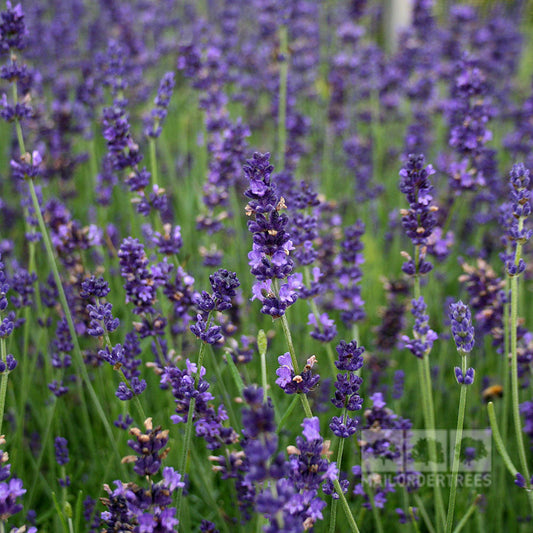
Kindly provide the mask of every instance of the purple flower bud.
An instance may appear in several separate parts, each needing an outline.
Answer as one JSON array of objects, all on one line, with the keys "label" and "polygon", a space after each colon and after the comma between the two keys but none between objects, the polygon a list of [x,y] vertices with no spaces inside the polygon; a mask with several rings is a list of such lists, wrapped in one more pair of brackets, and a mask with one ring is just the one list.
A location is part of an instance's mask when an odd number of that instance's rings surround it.
[{"label": "purple flower bud", "polygon": [[17,361],[12,354],[7,354],[6,358],[6,362],[0,361],[0,373],[2,373],[6,371],[10,372],[15,369],[18,363]]},{"label": "purple flower bud", "polygon": [[468,368],[464,376],[460,367],[455,367],[454,369],[457,382],[466,386],[472,385],[474,381],[475,371],[473,368]]}]

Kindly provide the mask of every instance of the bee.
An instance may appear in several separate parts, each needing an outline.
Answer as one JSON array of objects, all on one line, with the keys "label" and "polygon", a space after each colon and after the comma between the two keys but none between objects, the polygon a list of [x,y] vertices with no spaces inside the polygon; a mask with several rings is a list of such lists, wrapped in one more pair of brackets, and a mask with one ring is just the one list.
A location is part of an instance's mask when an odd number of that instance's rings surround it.
[{"label": "bee", "polygon": [[496,398],[501,398],[503,395],[503,387],[500,385],[496,384],[490,386],[486,388],[482,391],[482,395],[483,401],[488,402]]}]

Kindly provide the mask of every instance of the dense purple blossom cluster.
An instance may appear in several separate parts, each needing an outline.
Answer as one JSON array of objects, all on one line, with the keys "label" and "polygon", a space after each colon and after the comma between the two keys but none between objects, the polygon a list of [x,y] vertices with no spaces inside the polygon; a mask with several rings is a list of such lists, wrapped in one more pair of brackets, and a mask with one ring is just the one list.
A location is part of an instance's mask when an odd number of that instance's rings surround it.
[{"label": "dense purple blossom cluster", "polygon": [[407,235],[412,241],[418,251],[418,256],[414,260],[410,258],[401,268],[408,275],[426,274],[433,268],[432,264],[424,260],[426,245],[437,223],[436,214],[437,208],[433,203],[432,193],[433,189],[428,177],[436,172],[431,165],[424,167],[425,160],[423,155],[410,154],[406,165],[400,172],[400,191],[405,194],[409,205],[409,210],[401,210],[402,218],[402,225]]},{"label": "dense purple blossom cluster", "polygon": [[[245,213],[254,219],[248,220],[248,228],[253,236],[253,249],[248,255],[251,272],[257,279],[253,289],[253,299],[258,299],[263,304],[260,312],[276,317],[282,316],[287,308],[296,302],[298,295],[297,291],[302,287],[302,275],[292,274],[294,263],[290,255],[293,246],[290,236],[287,232],[288,217],[282,211],[286,206],[284,198],[280,196],[271,178],[273,168],[269,160],[270,154],[255,153],[252,159],[248,160],[244,168],[245,174],[249,182],[249,187],[244,194],[249,200]],[[285,283],[276,288],[277,280],[286,280]]]},{"label": "dense purple blossom cluster", "polygon": [[335,435],[341,438],[347,438],[353,436],[358,428],[359,422],[358,418],[348,416],[346,411],[354,412],[361,409],[363,401],[359,394],[359,390],[362,384],[363,380],[356,372],[362,368],[363,364],[363,356],[364,348],[361,346],[358,347],[355,341],[348,343],[342,340],[337,347],[338,359],[335,364],[338,370],[347,372],[344,374],[337,374],[335,384],[335,396],[331,400],[334,406],[340,409],[344,410],[342,416],[336,416],[332,417],[329,427]]},{"label": "dense purple blossom cluster", "polygon": [[423,297],[421,295],[417,300],[413,299],[411,312],[415,320],[413,331],[414,338],[412,339],[406,336],[402,336],[402,340],[404,344],[416,357],[421,359],[431,351],[434,341],[438,339],[438,334],[429,327],[429,315],[425,314],[427,307]]},{"label": "dense purple blossom cluster", "polygon": [[[125,484],[117,479],[114,483],[116,488],[112,490],[108,485],[104,487],[108,496],[101,501],[107,509],[100,514],[102,525],[106,531],[133,530],[148,532],[166,532],[170,533],[176,530],[179,522],[176,516],[176,508],[172,506],[174,493],[185,486],[182,476],[171,467],[162,467],[162,461],[169,450],[164,448],[168,441],[168,430],[162,431],[160,427],[153,428],[151,419],[146,419],[145,424],[147,432],[143,433],[139,428],[133,428],[130,432],[135,438],[127,443],[137,455],[125,457],[124,462],[135,462],[134,470],[140,477],[144,476],[146,488],[131,482]],[[153,477],[161,471],[162,477],[160,481],[154,482]]]}]

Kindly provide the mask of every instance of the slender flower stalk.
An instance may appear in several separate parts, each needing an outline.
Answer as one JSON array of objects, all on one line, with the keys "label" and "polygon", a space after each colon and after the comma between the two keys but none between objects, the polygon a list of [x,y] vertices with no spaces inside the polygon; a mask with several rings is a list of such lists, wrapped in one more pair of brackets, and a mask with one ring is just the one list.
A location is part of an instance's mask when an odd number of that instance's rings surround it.
[{"label": "slender flower stalk", "polygon": [[[283,331],[285,336],[291,359],[294,372],[297,374],[299,373],[299,367],[290,329],[286,315],[284,314],[281,318],[281,322]],[[309,402],[309,400],[306,394],[299,394],[306,417],[311,418],[313,417],[312,411]]]},{"label": "slender flower stalk", "polygon": [[[229,310],[232,306],[232,300],[235,296],[240,283],[235,274],[221,268],[209,277],[213,292],[213,296],[204,291],[197,299],[197,306],[206,314],[205,318],[199,313],[197,323],[190,326],[191,331],[201,340],[193,386],[194,391],[198,391],[201,375],[206,370],[202,367],[206,348],[210,344],[215,344],[221,337],[220,326],[211,326],[211,318],[213,310],[220,311]],[[188,408],[184,440],[180,462],[180,471],[185,475],[187,471],[187,461],[189,456],[195,417],[196,395],[191,395]],[[183,501],[183,486],[177,491],[177,518],[180,519]]]},{"label": "slender flower stalk", "polygon": [[98,414],[103,424],[114,451],[120,459],[120,456],[112,429],[92,384],[86,367],[84,362],[72,316],[67,300],[55,258],[55,256],[49,234],[43,218],[41,210],[32,178],[28,180],[34,209],[37,216],[39,226],[45,246],[50,267],[52,271],[65,317],[67,321],[69,331],[74,347],[75,358],[80,374]]},{"label": "slender flower stalk", "polygon": [[533,232],[525,227],[524,222],[531,213],[530,194],[529,187],[530,183],[529,172],[522,163],[514,165],[510,173],[510,198],[512,206],[513,221],[508,231],[508,236],[515,246],[514,258],[508,260],[506,266],[508,275],[510,279],[511,299],[510,328],[511,342],[511,373],[512,407],[520,465],[525,477],[528,489],[530,488],[529,482],[530,478],[529,469],[523,439],[519,405],[518,361],[517,346],[518,307],[518,277],[524,271],[526,266],[522,256],[522,247],[531,237]]},{"label": "slender flower stalk", "polygon": [[[190,400],[184,439],[179,466],[179,471],[185,475],[187,471],[187,462],[189,455],[192,438],[194,412],[196,404],[196,398],[194,395]],[[198,368],[195,378],[195,389],[197,388],[207,343],[202,341],[198,355],[197,370]],[[177,519],[180,521],[183,502],[183,487],[180,487],[177,493],[177,499],[176,503],[177,511]]]},{"label": "slender flower stalk", "polygon": [[14,327],[13,317],[11,313],[5,313],[8,306],[7,293],[10,287],[5,274],[4,268],[4,264],[0,259],[0,370],[1,374],[0,381],[0,435],[2,435],[2,427],[4,415],[8,378],[9,374],[16,366],[17,362],[12,355],[7,353],[7,344],[6,339],[10,336],[13,331]]},{"label": "slender flower stalk", "polygon": [[[402,267],[402,271],[408,275],[413,277],[414,283],[413,313],[416,320],[413,340],[403,339],[408,341],[407,347],[417,356],[418,372],[421,386],[422,400],[426,430],[429,434],[429,454],[435,475],[437,473],[435,440],[434,436],[435,426],[435,415],[431,381],[431,373],[429,355],[433,342],[438,337],[427,325],[428,317],[423,314],[426,306],[421,296],[420,283],[420,276],[429,273],[434,266],[425,259],[427,243],[437,223],[436,216],[437,207],[433,203],[432,193],[433,189],[429,176],[435,173],[432,165],[424,166],[425,160],[423,155],[410,154],[404,168],[400,172],[400,191],[405,194],[410,208],[401,210],[402,224],[407,235],[411,240],[414,246],[414,259],[407,254],[403,254],[407,260]],[[442,494],[438,484],[435,488],[435,501],[437,513],[437,530],[441,532],[446,520],[446,516]]]},{"label": "slender flower stalk", "polygon": [[449,501],[446,522],[446,533],[451,533],[453,525],[454,510],[455,506],[459,465],[467,395],[468,387],[473,383],[474,377],[474,372],[472,368],[467,369],[468,355],[472,350],[474,343],[474,329],[471,323],[471,314],[469,308],[460,301],[450,306],[450,315],[452,327],[452,332],[462,363],[461,368],[457,367],[455,369],[456,378],[461,387],[456,436],[454,448],[451,483]]},{"label": "slender flower stalk", "polygon": [[283,171],[285,167],[286,137],[287,92],[289,61],[288,32],[287,23],[283,20],[279,27],[279,59],[280,63],[279,72],[279,96],[277,124],[278,128],[277,132],[278,140],[278,170]]}]

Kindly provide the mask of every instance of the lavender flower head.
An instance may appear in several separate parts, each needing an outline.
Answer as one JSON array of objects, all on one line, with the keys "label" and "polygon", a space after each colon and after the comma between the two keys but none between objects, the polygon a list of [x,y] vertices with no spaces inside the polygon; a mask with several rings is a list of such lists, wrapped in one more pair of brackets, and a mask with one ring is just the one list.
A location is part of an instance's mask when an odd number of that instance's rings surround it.
[{"label": "lavender flower head", "polygon": [[[433,205],[432,186],[428,177],[436,172],[431,165],[424,166],[424,155],[410,154],[404,168],[399,173],[401,178],[399,187],[401,192],[405,194],[409,205],[409,209],[401,209],[402,223],[407,235],[412,241],[415,246],[425,246],[437,223],[435,214],[437,207]],[[432,268],[431,264],[419,258],[419,264],[415,264],[412,258],[402,266],[402,270],[409,275],[422,274],[429,272]]]},{"label": "lavender flower head", "polygon": [[168,442],[169,430],[162,430],[160,426],[154,428],[152,424],[152,419],[148,418],[143,422],[147,433],[143,433],[139,428],[135,427],[130,429],[130,434],[135,438],[128,441],[128,446],[138,455],[134,456],[127,456],[122,462],[134,462],[134,472],[141,476],[151,476],[157,473],[161,466],[161,460],[168,454],[168,449],[165,448]]},{"label": "lavender flower head", "polygon": [[429,328],[428,322],[430,317],[425,313],[427,307],[422,296],[420,296],[418,300],[414,299],[412,301],[412,308],[411,312],[415,318],[415,323],[413,330],[414,338],[412,339],[406,336],[402,336],[402,340],[407,348],[418,358],[422,359],[424,355],[430,352],[434,342],[438,337],[437,333]]},{"label": "lavender flower head", "polygon": [[[252,218],[248,223],[248,229],[253,235],[253,249],[248,255],[251,272],[258,280],[253,289],[253,299],[258,298],[263,304],[261,312],[277,318],[283,315],[287,307],[293,304],[297,298],[296,290],[301,289],[301,277],[296,275],[291,276],[294,264],[290,256],[290,250],[294,249],[293,244],[286,230],[288,223],[288,217],[280,211],[286,207],[285,201],[279,194],[271,179],[273,168],[269,161],[270,153],[262,154],[256,152],[247,162],[244,166],[244,173],[249,182],[249,187],[244,194],[249,200],[245,213]],[[286,278],[287,282],[281,286],[277,295],[273,287],[273,280]]]},{"label": "lavender flower head", "polygon": [[6,10],[1,12],[0,17],[0,51],[4,54],[8,53],[12,50],[21,50],[25,48],[27,31],[24,21],[24,14],[20,3],[12,7],[11,1],[6,1]]},{"label": "lavender flower head", "polygon": [[61,466],[65,465],[69,462],[68,443],[67,439],[60,437],[56,437],[54,442],[55,450],[55,455],[57,464]]},{"label": "lavender flower head", "polygon": [[174,73],[172,72],[166,72],[160,82],[160,83],[157,95],[154,101],[155,107],[151,112],[145,123],[145,135],[152,138],[156,138],[160,136],[162,129],[162,124],[167,116],[168,108],[175,84]]},{"label": "lavender flower head", "polygon": [[474,345],[474,329],[471,322],[471,313],[469,308],[461,301],[459,301],[450,305],[450,310],[449,314],[451,322],[452,333],[458,350],[462,355],[470,353]]},{"label": "lavender flower head", "polygon": [[[531,213],[530,193],[529,189],[530,183],[529,170],[525,167],[523,163],[513,165],[510,175],[510,198],[512,213],[512,220],[507,232],[507,237],[516,245],[522,245],[531,238],[533,231],[524,227],[525,220]],[[516,251],[514,260],[507,260],[506,265],[507,271],[510,276],[520,275],[525,269],[525,262]]]}]

